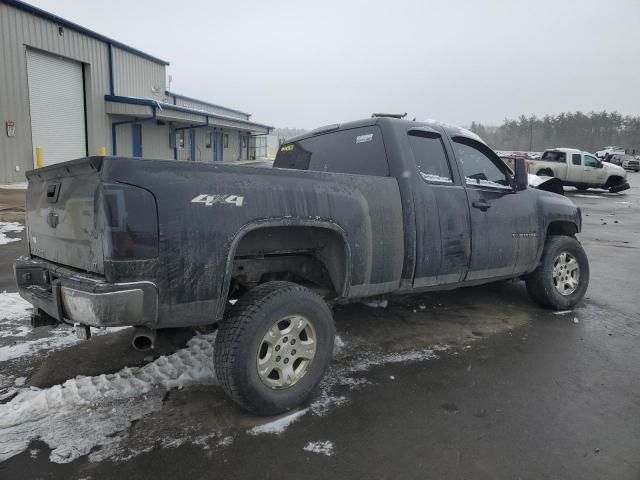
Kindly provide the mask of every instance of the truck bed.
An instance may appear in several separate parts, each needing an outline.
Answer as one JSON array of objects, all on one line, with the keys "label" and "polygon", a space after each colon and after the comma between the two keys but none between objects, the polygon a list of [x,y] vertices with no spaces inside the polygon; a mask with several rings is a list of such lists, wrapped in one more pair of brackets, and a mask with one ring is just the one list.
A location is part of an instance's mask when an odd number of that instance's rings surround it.
[{"label": "truck bed", "polygon": [[[226,302],[226,286],[238,242],[253,229],[263,227],[326,227],[344,239],[346,251],[344,296],[364,296],[392,290],[399,285],[404,257],[404,232],[399,189],[396,178],[143,159],[112,157],[89,157],[28,172],[27,222],[32,256],[66,267],[103,276],[106,282],[152,281],[158,289],[158,327],[209,323],[220,316]],[[157,219],[157,255],[151,254],[152,246],[138,259],[130,260],[110,246],[130,234],[127,223],[132,217]],[[146,192],[138,197],[111,195],[129,187]],[[146,232],[151,239],[155,232]],[[246,254],[261,255],[254,251]]]}]

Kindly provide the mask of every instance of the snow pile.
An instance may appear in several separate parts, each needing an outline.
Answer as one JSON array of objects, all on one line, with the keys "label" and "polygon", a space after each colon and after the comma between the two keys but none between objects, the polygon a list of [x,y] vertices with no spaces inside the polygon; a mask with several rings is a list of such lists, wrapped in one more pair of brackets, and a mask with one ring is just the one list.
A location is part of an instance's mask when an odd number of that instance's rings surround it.
[{"label": "snow pile", "polygon": [[270,434],[280,434],[286,430],[286,428],[308,412],[309,408],[304,409],[279,418],[278,419],[252,428],[247,432],[253,435],[257,435],[269,433]]},{"label": "snow pile", "polygon": [[332,456],[334,453],[334,446],[333,442],[329,441],[319,441],[317,442],[310,442],[302,449],[305,451],[324,455],[328,456]]},{"label": "snow pile", "polygon": [[8,403],[0,406],[0,463],[26,449],[32,439],[40,438],[52,448],[50,459],[55,462],[65,463],[87,454],[96,446],[108,443],[113,434],[128,428],[131,422],[160,408],[163,395],[167,390],[195,383],[202,384],[217,384],[213,366],[213,350],[214,334],[192,337],[186,347],[169,356],[163,356],[152,362],[141,367],[125,368],[118,373],[91,377],[78,377],[47,389],[34,389],[23,391]]},{"label": "snow pile", "polygon": [[0,222],[0,245],[4,245],[9,243],[16,242],[22,240],[19,238],[13,238],[7,237],[6,233],[18,233],[24,231],[24,226],[17,222]]}]

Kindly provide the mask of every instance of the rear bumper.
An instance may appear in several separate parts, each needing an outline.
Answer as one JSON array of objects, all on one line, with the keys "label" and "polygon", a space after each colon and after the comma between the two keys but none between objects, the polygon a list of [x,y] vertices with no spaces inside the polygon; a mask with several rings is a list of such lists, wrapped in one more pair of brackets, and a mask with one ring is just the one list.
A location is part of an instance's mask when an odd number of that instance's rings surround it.
[{"label": "rear bumper", "polygon": [[158,291],[155,285],[151,282],[108,283],[99,277],[73,271],[42,260],[22,256],[14,263],[14,272],[20,295],[35,307],[41,309],[61,322],[100,327],[125,326],[142,326],[155,327],[157,320]]}]

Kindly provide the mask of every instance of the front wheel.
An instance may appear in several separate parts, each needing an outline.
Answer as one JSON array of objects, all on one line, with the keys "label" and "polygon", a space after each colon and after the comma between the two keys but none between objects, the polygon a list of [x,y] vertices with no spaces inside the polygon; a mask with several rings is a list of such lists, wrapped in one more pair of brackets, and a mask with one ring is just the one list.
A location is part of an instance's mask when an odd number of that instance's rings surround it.
[{"label": "front wheel", "polygon": [[215,344],[215,372],[224,390],[234,401],[247,410],[257,415],[275,415],[291,409],[302,403],[319,383],[331,359],[335,334],[332,313],[324,300],[309,289],[290,282],[277,281],[266,283],[254,288],[240,298],[220,325]]},{"label": "front wheel", "polygon": [[559,310],[571,308],[577,304],[585,295],[589,281],[589,265],[587,257],[581,244],[574,237],[564,236],[550,236],[546,243],[540,263],[537,269],[527,277],[526,282],[527,291],[532,299],[543,306]]}]

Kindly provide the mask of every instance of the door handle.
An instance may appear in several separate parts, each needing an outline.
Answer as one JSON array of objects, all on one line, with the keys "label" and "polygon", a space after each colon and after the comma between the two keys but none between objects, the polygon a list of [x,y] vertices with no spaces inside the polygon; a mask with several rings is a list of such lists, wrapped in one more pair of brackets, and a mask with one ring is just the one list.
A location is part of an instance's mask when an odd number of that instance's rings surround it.
[{"label": "door handle", "polygon": [[481,201],[476,201],[472,203],[473,208],[477,208],[484,212],[485,211],[487,211],[491,206],[491,204],[483,200]]}]

